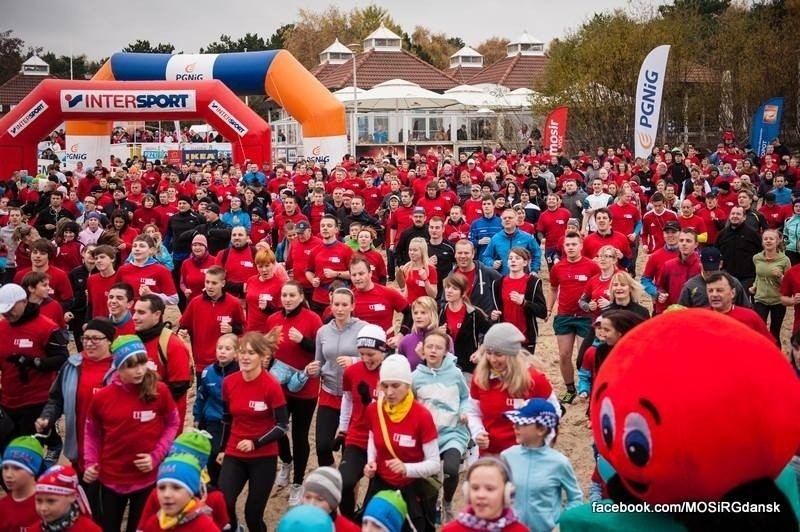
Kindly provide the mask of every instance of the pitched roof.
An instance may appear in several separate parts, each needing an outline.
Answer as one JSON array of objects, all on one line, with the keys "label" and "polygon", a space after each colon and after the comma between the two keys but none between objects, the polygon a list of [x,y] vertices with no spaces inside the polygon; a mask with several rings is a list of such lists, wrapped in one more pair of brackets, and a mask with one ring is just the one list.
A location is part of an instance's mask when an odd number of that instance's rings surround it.
[{"label": "pitched roof", "polygon": [[473,85],[490,83],[504,86],[510,89],[529,88],[543,79],[545,71],[549,58],[545,56],[539,56],[523,55],[519,53],[511,57],[506,57],[501,59],[485,68],[468,80],[468,84]]},{"label": "pitched roof", "polygon": [[[357,86],[363,89],[369,89],[378,84],[398,77],[417,84],[426,89],[434,91],[443,91],[460,84],[457,80],[412,54],[404,50],[391,52],[384,51],[369,50],[355,56],[357,72],[356,76]],[[312,71],[320,82],[330,90],[334,90],[353,85],[353,64],[352,59],[341,65],[332,65],[330,70],[324,69],[319,75]]]},{"label": "pitched roof", "polygon": [[467,56],[472,57],[484,57],[474,49],[468,46],[464,46],[456,52],[450,56],[450,58],[459,57],[463,57]]},{"label": "pitched roof", "polygon": [[474,77],[485,68],[481,66],[477,67],[467,67],[463,65],[460,65],[455,67],[451,67],[445,70],[444,73],[455,79],[460,84],[467,84],[468,80]]},{"label": "pitched roof", "polygon": [[4,106],[9,105],[16,105],[36,87],[40,83],[45,79],[55,78],[55,76],[49,75],[25,75],[20,72],[0,87],[0,105]]},{"label": "pitched roof", "polygon": [[340,64],[333,64],[326,62],[316,65],[310,69],[310,73],[316,77],[317,79],[321,79],[328,76],[342,65]]},{"label": "pitched roof", "polygon": [[320,53],[323,54],[332,52],[335,53],[352,54],[353,51],[343,44],[336,38],[334,42]]},{"label": "pitched roof", "polygon": [[711,84],[720,82],[721,77],[720,73],[716,70],[710,67],[705,66],[695,62],[689,61],[683,64],[683,71],[678,74],[681,80],[686,83],[698,83]]}]

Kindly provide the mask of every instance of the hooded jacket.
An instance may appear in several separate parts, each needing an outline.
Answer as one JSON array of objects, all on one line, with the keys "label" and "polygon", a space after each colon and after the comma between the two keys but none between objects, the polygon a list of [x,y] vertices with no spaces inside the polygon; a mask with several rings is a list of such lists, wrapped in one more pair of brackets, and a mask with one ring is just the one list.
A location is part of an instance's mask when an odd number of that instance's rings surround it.
[{"label": "hooded jacket", "polygon": [[340,397],[343,395],[342,382],[344,369],[336,363],[336,359],[340,356],[358,357],[357,342],[357,335],[367,322],[357,318],[351,318],[342,330],[337,328],[334,320],[321,327],[317,332],[315,343],[315,360],[321,363],[321,388],[329,394]]}]

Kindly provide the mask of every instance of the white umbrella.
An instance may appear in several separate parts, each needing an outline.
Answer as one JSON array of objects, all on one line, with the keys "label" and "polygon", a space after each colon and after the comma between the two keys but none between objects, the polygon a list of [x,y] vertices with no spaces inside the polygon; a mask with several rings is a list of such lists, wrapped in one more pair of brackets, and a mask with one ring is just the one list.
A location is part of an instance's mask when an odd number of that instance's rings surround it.
[{"label": "white umbrella", "polygon": [[[332,93],[337,99],[346,104],[352,104],[354,97],[354,87],[349,86],[338,90]],[[361,94],[367,91],[363,89],[356,87],[355,90],[355,98],[357,98],[359,105],[361,102]]]},{"label": "white umbrella", "polygon": [[498,105],[497,98],[493,96],[479,87],[467,85],[460,85],[444,92],[444,95],[456,99],[462,108],[470,108],[493,107]]},{"label": "white umbrella", "polygon": [[448,107],[459,103],[456,99],[427,90],[414,83],[400,79],[392,79],[374,86],[373,88],[358,95],[358,110],[394,110],[431,109]]}]

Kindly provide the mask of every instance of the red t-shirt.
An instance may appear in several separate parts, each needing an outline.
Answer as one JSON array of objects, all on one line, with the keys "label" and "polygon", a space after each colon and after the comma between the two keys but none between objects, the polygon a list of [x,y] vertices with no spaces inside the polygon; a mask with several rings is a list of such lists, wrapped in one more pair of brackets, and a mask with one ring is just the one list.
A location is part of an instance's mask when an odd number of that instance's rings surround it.
[{"label": "red t-shirt", "polygon": [[[111,287],[118,282],[118,277],[116,273],[108,277],[104,277],[99,273],[91,274],[87,280],[86,286],[87,296],[91,310],[91,318],[101,317],[106,318],[110,315],[107,305],[108,294]],[[134,293],[137,293],[138,286],[134,288]]]},{"label": "red t-shirt", "polygon": [[506,389],[503,389],[500,379],[490,379],[489,387],[486,391],[479,387],[473,377],[470,387],[470,397],[478,401],[484,427],[489,435],[489,448],[480,451],[481,456],[490,455],[498,455],[516,443],[513,425],[503,414],[503,412],[522,407],[528,399],[535,398],[548,399],[552,393],[552,387],[546,376],[530,366],[531,387],[520,397],[511,397]]},{"label": "red t-shirt", "polygon": [[630,242],[626,235],[618,231],[613,231],[605,236],[598,233],[591,233],[584,239],[582,252],[583,256],[592,259],[596,257],[603,246],[610,245],[621,252],[624,257],[629,258],[633,255],[630,246]]},{"label": "red t-shirt", "polygon": [[190,300],[180,319],[180,328],[186,328],[191,336],[192,349],[197,372],[201,372],[207,366],[213,364],[216,359],[216,342],[222,334],[219,326],[225,321],[235,328],[239,325],[243,330],[245,323],[245,316],[238,298],[229,294],[224,294],[218,301],[213,301],[204,294]]},{"label": "red t-shirt", "polygon": [[468,271],[464,271],[459,268],[456,268],[455,272],[465,277],[467,281],[467,297],[471,296],[471,293],[474,287],[474,283],[477,270],[477,268],[473,268]]},{"label": "red t-shirt", "polygon": [[437,440],[438,433],[430,411],[419,402],[414,401],[407,415],[399,422],[393,422],[385,411],[383,416],[394,453],[390,452],[382,435],[380,422],[378,418],[377,403],[371,403],[367,408],[366,414],[376,451],[377,476],[393,487],[401,488],[412,483],[415,479],[391,471],[385,463],[396,457],[405,463],[412,463],[421,462],[424,458],[423,445]]},{"label": "red t-shirt", "polygon": [[751,309],[733,305],[729,312],[724,314],[736,320],[750,328],[756,332],[763,335],[773,343],[774,339],[771,334],[765,323],[755,311]]},{"label": "red t-shirt", "polygon": [[678,222],[682,230],[689,228],[693,229],[699,235],[703,233],[707,233],[707,228],[704,220],[699,216],[695,214],[687,218],[682,215],[678,217]]},{"label": "red t-shirt", "polygon": [[375,249],[371,249],[364,252],[358,251],[357,254],[363,256],[370,263],[371,277],[372,281],[377,284],[381,282],[381,279],[385,279],[388,275],[386,262],[382,254]]},{"label": "red t-shirt", "polygon": [[468,199],[463,202],[462,208],[464,216],[469,224],[483,216],[482,203],[481,199],[476,200]]},{"label": "red t-shirt", "polygon": [[27,382],[23,383],[19,366],[9,360],[23,356],[29,359],[45,358],[45,350],[52,334],[58,327],[52,320],[38,313],[34,318],[19,325],[12,326],[6,319],[0,320],[0,383],[2,390],[0,397],[0,403],[3,407],[11,409],[34,405],[42,405],[47,402],[50,387],[58,374],[54,371],[42,372],[27,367]]},{"label": "red t-shirt", "polygon": [[396,210],[389,215],[387,226],[391,229],[395,229],[394,241],[390,243],[396,245],[399,240],[401,234],[408,228],[412,227],[413,223],[412,217],[414,208],[413,205],[407,207],[401,204]]},{"label": "red t-shirt", "polygon": [[145,285],[154,293],[162,293],[168,296],[177,294],[170,271],[163,265],[156,263],[149,264],[145,266],[138,266],[131,263],[126,263],[118,270],[117,274],[118,282],[125,282],[131,285],[134,291],[134,299],[138,299],[140,286]]},{"label": "red t-shirt", "polygon": [[219,251],[215,259],[216,264],[225,268],[227,281],[233,283],[243,283],[252,276],[257,274],[257,269],[254,262],[255,251],[248,245],[243,248],[239,249],[232,247]]},{"label": "red t-shirt", "polygon": [[537,221],[537,230],[541,232],[546,242],[545,245],[547,249],[552,249],[557,247],[559,241],[564,235],[566,231],[566,225],[571,215],[568,209],[561,207],[553,211],[548,209],[541,212],[539,219]]},{"label": "red t-shirt", "polygon": [[[60,303],[62,303],[74,297],[72,286],[66,273],[62,270],[54,266],[49,265],[45,272],[50,278],[49,282],[50,288],[49,295]],[[32,267],[26,267],[17,270],[13,282],[20,285],[22,280],[26,274],[32,271]]]},{"label": "red t-shirt", "polygon": [[409,305],[407,299],[401,293],[394,289],[383,285],[374,284],[372,289],[365,291],[357,290],[354,292],[355,296],[355,307],[352,315],[365,321],[379,326],[385,330],[392,328],[394,320],[394,312],[402,312]]},{"label": "red t-shirt", "polygon": [[585,289],[589,279],[600,273],[600,268],[595,262],[585,257],[573,262],[565,259],[555,264],[550,272],[550,284],[553,291],[558,290],[558,315],[564,315],[589,316],[580,307],[578,302]]},{"label": "red t-shirt", "polygon": [[466,305],[463,305],[459,311],[452,311],[449,306],[445,306],[446,325],[448,330],[453,338],[457,337],[460,331],[460,329],[466,317],[466,312],[467,310]]},{"label": "red t-shirt", "polygon": [[320,239],[312,236],[308,241],[302,242],[299,238],[294,240],[290,248],[289,256],[286,261],[286,266],[287,270],[292,270],[294,279],[298,281],[306,289],[311,289],[312,285],[305,276],[309,261],[314,249],[322,243]]},{"label": "red t-shirt", "polygon": [[181,267],[181,281],[182,287],[191,290],[190,299],[202,294],[204,289],[205,275],[206,271],[217,262],[215,257],[209,254],[201,262],[196,262],[191,256],[182,262]]},{"label": "red t-shirt", "polygon": [[641,220],[641,216],[638,207],[631,203],[624,205],[614,203],[607,208],[611,214],[613,229],[625,235],[634,234],[635,225]]},{"label": "red t-shirt", "polygon": [[[417,298],[428,295],[425,288],[425,282],[420,277],[419,270],[415,268],[412,268],[406,279],[406,297],[409,303],[413,303]],[[428,264],[428,280],[432,286],[436,286],[438,282],[438,275],[435,266]]]},{"label": "red t-shirt", "polygon": [[[109,372],[113,359],[110,357],[96,361],[91,359],[84,355],[81,363],[76,394],[76,427],[84,427],[91,402],[95,394],[101,390],[104,386],[104,377]],[[83,447],[84,437],[84,430],[78,430],[76,435],[78,448],[78,464],[76,464],[78,471],[85,471]]]},{"label": "red t-shirt", "polygon": [[420,206],[424,208],[426,213],[426,219],[430,220],[434,216],[438,216],[445,220],[449,212],[450,204],[445,198],[440,196],[435,198],[430,198],[426,196],[417,201],[417,206]]},{"label": "red t-shirt", "polygon": [[[281,361],[295,369],[302,371],[315,357],[315,351],[306,351],[297,343],[289,339],[288,332],[291,328],[296,328],[306,338],[314,341],[322,322],[317,314],[306,308],[301,308],[287,316],[284,312],[277,312],[271,315],[266,321],[264,333],[277,326],[281,327],[282,334],[274,355],[276,359]],[[315,399],[319,396],[320,377],[311,377],[299,392],[291,392],[285,389],[284,393],[289,396],[307,399]]]},{"label": "red t-shirt", "polygon": [[13,498],[10,494],[8,494],[0,500],[0,516],[2,516],[2,524],[0,524],[0,531],[7,532],[17,532],[26,530],[27,526],[37,523],[40,519],[36,511],[35,504],[35,496],[33,495],[25,499],[18,501]]},{"label": "red t-shirt", "polygon": [[648,253],[652,253],[664,245],[663,230],[665,224],[669,221],[679,221],[675,212],[666,210],[660,215],[656,214],[655,211],[650,211],[644,214],[642,221],[642,241],[647,245]]},{"label": "red t-shirt", "polygon": [[315,288],[312,296],[312,300],[323,305],[329,304],[329,297],[328,290],[330,283],[334,280],[327,278],[324,274],[324,269],[329,268],[338,272],[347,272],[350,261],[353,255],[353,249],[338,240],[330,244],[323,243],[314,250],[309,259],[306,270],[315,273],[313,274],[321,280],[319,286]]},{"label": "red t-shirt", "polygon": [[[283,283],[275,274],[268,280],[260,280],[259,276],[256,275],[247,280],[245,290],[245,299],[247,307],[245,331],[264,331],[267,319],[271,313],[281,309],[282,306],[280,294]],[[266,309],[261,309],[259,304],[262,300],[267,304]]]},{"label": "red t-shirt", "polygon": [[370,372],[363,362],[359,361],[343,370],[342,392],[350,392],[352,400],[352,412],[345,440],[346,445],[351,445],[367,450],[369,430],[367,422],[366,411],[367,406],[363,403],[359,387],[366,385],[367,395],[373,402],[377,397],[377,389],[379,377],[379,367]]},{"label": "red t-shirt", "polygon": [[66,323],[64,317],[64,312],[60,303],[51,298],[48,298],[40,304],[40,314],[51,319],[60,329],[66,329]]},{"label": "red t-shirt", "polygon": [[516,326],[521,332],[526,333],[528,329],[527,321],[525,315],[522,305],[512,302],[510,296],[511,292],[515,291],[525,295],[527,285],[530,275],[527,274],[516,280],[506,275],[502,280],[501,292],[503,315],[503,321],[508,322]]},{"label": "red t-shirt", "polygon": [[229,439],[224,453],[235,457],[244,458],[257,458],[278,455],[278,441],[270,442],[250,452],[246,453],[237,450],[237,444],[242,440],[256,440],[271,430],[275,425],[274,410],[287,404],[280,384],[268,371],[262,371],[253,381],[245,381],[241,372],[236,372],[224,378],[222,394],[223,401],[227,403],[232,420]]},{"label": "red t-shirt", "polygon": [[[780,295],[787,297],[791,297],[800,292],[800,266],[791,266],[785,273],[780,288]],[[800,329],[800,305],[794,305],[794,317],[792,329],[793,333]]]}]

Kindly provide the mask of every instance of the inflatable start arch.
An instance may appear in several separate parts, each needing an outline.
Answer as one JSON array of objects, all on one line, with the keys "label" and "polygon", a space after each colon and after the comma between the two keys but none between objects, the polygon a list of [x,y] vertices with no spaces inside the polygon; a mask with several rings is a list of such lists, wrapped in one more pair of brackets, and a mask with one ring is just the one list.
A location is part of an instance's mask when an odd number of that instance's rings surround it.
[{"label": "inflatable start arch", "polygon": [[[237,95],[268,95],[301,124],[304,138],[304,156],[322,163],[338,163],[347,150],[345,106],[286,50],[217,54],[175,54],[115,53],[93,77],[93,81],[141,81],[154,80],[184,82],[219,80]],[[69,145],[92,146],[109,139],[111,127],[108,122],[68,123],[67,133]]]},{"label": "inflatable start arch", "polygon": [[[0,121],[0,176],[7,178],[13,171],[25,169],[33,176],[37,171],[37,143],[65,120],[176,120],[203,119],[231,141],[234,162],[243,163],[247,158],[256,161],[270,160],[271,142],[270,130],[268,124],[221,82],[216,80],[186,82],[172,81],[121,82],[117,81],[75,81],[50,79],[43,81]],[[87,166],[91,166],[96,158],[87,158]],[[109,135],[104,135],[105,144],[109,144]],[[71,145],[66,148],[72,152]]]}]

